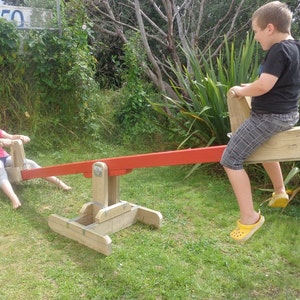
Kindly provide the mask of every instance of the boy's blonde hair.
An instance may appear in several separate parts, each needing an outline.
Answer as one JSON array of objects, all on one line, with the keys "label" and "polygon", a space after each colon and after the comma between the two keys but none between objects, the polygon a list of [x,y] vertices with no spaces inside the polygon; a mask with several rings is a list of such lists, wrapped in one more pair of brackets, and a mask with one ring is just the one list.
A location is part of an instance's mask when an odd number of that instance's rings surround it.
[{"label": "boy's blonde hair", "polygon": [[273,1],[262,6],[256,10],[252,16],[252,21],[256,19],[257,24],[261,29],[265,29],[268,24],[273,24],[279,32],[286,33],[290,33],[292,18],[292,13],[286,4],[279,1]]}]

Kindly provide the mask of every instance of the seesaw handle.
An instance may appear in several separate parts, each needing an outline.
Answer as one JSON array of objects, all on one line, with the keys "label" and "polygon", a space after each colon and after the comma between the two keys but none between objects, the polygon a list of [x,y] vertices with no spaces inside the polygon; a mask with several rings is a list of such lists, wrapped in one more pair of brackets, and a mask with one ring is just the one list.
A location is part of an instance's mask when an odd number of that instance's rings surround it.
[{"label": "seesaw handle", "polygon": [[230,89],[229,90],[227,94],[228,97],[231,98],[237,97],[237,96],[234,90]]}]

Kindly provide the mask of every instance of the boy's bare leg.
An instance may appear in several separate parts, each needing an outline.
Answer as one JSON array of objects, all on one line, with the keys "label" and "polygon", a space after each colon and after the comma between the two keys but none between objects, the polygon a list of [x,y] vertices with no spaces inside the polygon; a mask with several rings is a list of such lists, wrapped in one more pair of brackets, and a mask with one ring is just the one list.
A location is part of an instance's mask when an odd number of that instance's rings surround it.
[{"label": "boy's bare leg", "polygon": [[1,187],[1,188],[6,195],[8,196],[12,203],[14,209],[16,209],[21,206],[21,201],[20,203],[19,199],[15,193],[9,181],[7,180],[3,180]]},{"label": "boy's bare leg", "polygon": [[240,170],[235,170],[224,167],[232,187],[238,203],[240,211],[240,223],[247,225],[255,224],[259,219],[259,213],[254,210],[250,181],[248,175],[244,169]]},{"label": "boy's bare leg", "polygon": [[280,163],[278,162],[266,162],[268,163],[263,163],[263,166],[267,173],[270,178],[271,182],[272,182],[275,194],[285,193],[286,192],[283,180],[282,172],[281,170]]}]

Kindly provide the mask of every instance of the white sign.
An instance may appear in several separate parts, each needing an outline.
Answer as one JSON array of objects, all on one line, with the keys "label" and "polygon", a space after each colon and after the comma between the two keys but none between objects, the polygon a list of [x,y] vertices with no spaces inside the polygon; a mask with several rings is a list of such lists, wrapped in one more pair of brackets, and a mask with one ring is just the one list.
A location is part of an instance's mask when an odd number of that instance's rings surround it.
[{"label": "white sign", "polygon": [[52,11],[48,9],[35,8],[29,7],[3,5],[2,6],[0,2],[0,17],[5,18],[6,20],[14,22],[18,28],[23,28],[21,29],[30,28],[47,28],[52,27],[50,24],[52,20]]}]

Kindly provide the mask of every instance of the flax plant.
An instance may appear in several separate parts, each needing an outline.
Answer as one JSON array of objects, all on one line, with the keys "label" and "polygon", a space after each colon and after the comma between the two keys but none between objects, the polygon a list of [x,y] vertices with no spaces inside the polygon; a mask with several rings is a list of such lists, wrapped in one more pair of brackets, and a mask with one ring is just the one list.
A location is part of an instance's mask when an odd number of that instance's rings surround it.
[{"label": "flax plant", "polygon": [[258,62],[258,50],[251,34],[247,34],[245,41],[237,50],[233,42],[230,46],[225,37],[223,50],[215,59],[210,55],[208,58],[203,55],[200,49],[184,51],[186,58],[189,63],[189,67],[180,68],[174,65],[170,65],[177,80],[172,81],[173,88],[177,97],[175,98],[166,97],[167,101],[167,109],[161,105],[152,103],[155,109],[162,113],[166,114],[174,123],[178,127],[177,132],[184,131],[183,140],[180,147],[187,147],[224,144],[228,141],[227,133],[230,132],[230,125],[227,106],[226,95],[229,88],[234,85],[250,82],[257,76]]}]

